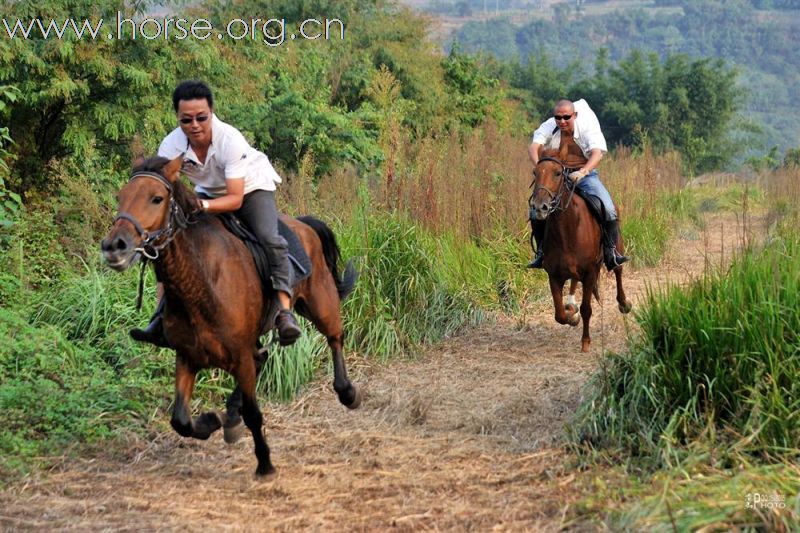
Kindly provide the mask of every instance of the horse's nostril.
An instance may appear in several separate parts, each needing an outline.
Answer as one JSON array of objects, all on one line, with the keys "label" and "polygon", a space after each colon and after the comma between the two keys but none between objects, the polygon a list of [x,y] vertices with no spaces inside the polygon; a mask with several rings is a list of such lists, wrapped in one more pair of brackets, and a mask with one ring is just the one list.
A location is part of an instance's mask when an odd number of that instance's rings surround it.
[{"label": "horse's nostril", "polygon": [[127,244],[125,240],[121,238],[119,238],[115,240],[114,245],[114,249],[119,252],[120,251],[125,251],[127,248]]}]

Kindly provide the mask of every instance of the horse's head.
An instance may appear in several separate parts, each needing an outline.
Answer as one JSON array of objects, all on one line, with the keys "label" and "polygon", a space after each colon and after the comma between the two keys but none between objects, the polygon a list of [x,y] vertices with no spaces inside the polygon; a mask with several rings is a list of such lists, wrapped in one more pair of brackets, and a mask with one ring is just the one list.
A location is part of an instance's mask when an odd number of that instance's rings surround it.
[{"label": "horse's head", "polygon": [[548,215],[559,208],[563,192],[565,188],[565,167],[561,161],[551,156],[544,154],[537,164],[534,170],[534,190],[530,201],[530,205],[535,214],[537,220],[545,220]]},{"label": "horse's head", "polygon": [[171,161],[165,158],[155,157],[145,160],[134,167],[130,180],[118,193],[118,212],[110,231],[101,243],[102,254],[107,264],[115,270],[123,271],[135,262],[142,253],[152,259],[171,237],[175,230],[173,220],[178,211],[183,216],[183,211],[176,201],[175,192],[182,163],[182,156]]}]

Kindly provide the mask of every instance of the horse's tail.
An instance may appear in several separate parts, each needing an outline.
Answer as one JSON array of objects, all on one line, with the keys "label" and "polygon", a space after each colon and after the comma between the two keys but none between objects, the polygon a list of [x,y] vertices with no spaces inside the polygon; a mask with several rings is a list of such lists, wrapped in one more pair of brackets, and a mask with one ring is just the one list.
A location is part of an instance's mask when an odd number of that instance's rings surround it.
[{"label": "horse's tail", "polygon": [[352,259],[347,262],[342,277],[339,273],[338,264],[340,257],[340,250],[337,244],[335,236],[333,232],[325,223],[318,219],[311,216],[302,216],[297,219],[310,227],[318,234],[322,243],[324,257],[327,265],[335,281],[340,300],[343,301],[354,290],[359,274],[354,265]]}]

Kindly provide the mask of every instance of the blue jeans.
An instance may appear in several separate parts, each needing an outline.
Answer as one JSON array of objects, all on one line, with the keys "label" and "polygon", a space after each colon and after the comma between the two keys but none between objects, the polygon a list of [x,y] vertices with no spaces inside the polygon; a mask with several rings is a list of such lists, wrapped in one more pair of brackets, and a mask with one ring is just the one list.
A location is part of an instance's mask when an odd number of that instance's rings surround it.
[{"label": "blue jeans", "polygon": [[600,180],[597,171],[593,170],[578,182],[577,186],[585,195],[597,197],[602,204],[604,209],[606,223],[617,219],[617,213],[610,195],[605,187]]}]

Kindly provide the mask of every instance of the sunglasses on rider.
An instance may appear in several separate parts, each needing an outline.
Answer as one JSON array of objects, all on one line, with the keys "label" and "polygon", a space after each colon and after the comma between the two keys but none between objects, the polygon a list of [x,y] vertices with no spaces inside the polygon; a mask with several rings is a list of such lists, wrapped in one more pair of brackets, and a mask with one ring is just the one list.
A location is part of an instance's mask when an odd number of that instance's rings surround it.
[{"label": "sunglasses on rider", "polygon": [[205,122],[209,119],[209,115],[201,115],[203,116],[198,116],[191,118],[187,117],[181,118],[179,119],[180,123],[185,124],[190,124],[195,120],[199,123]]},{"label": "sunglasses on rider", "polygon": [[562,121],[560,120],[566,121],[570,120],[574,114],[573,112],[573,114],[565,115],[554,115],[554,119],[557,121]]}]

